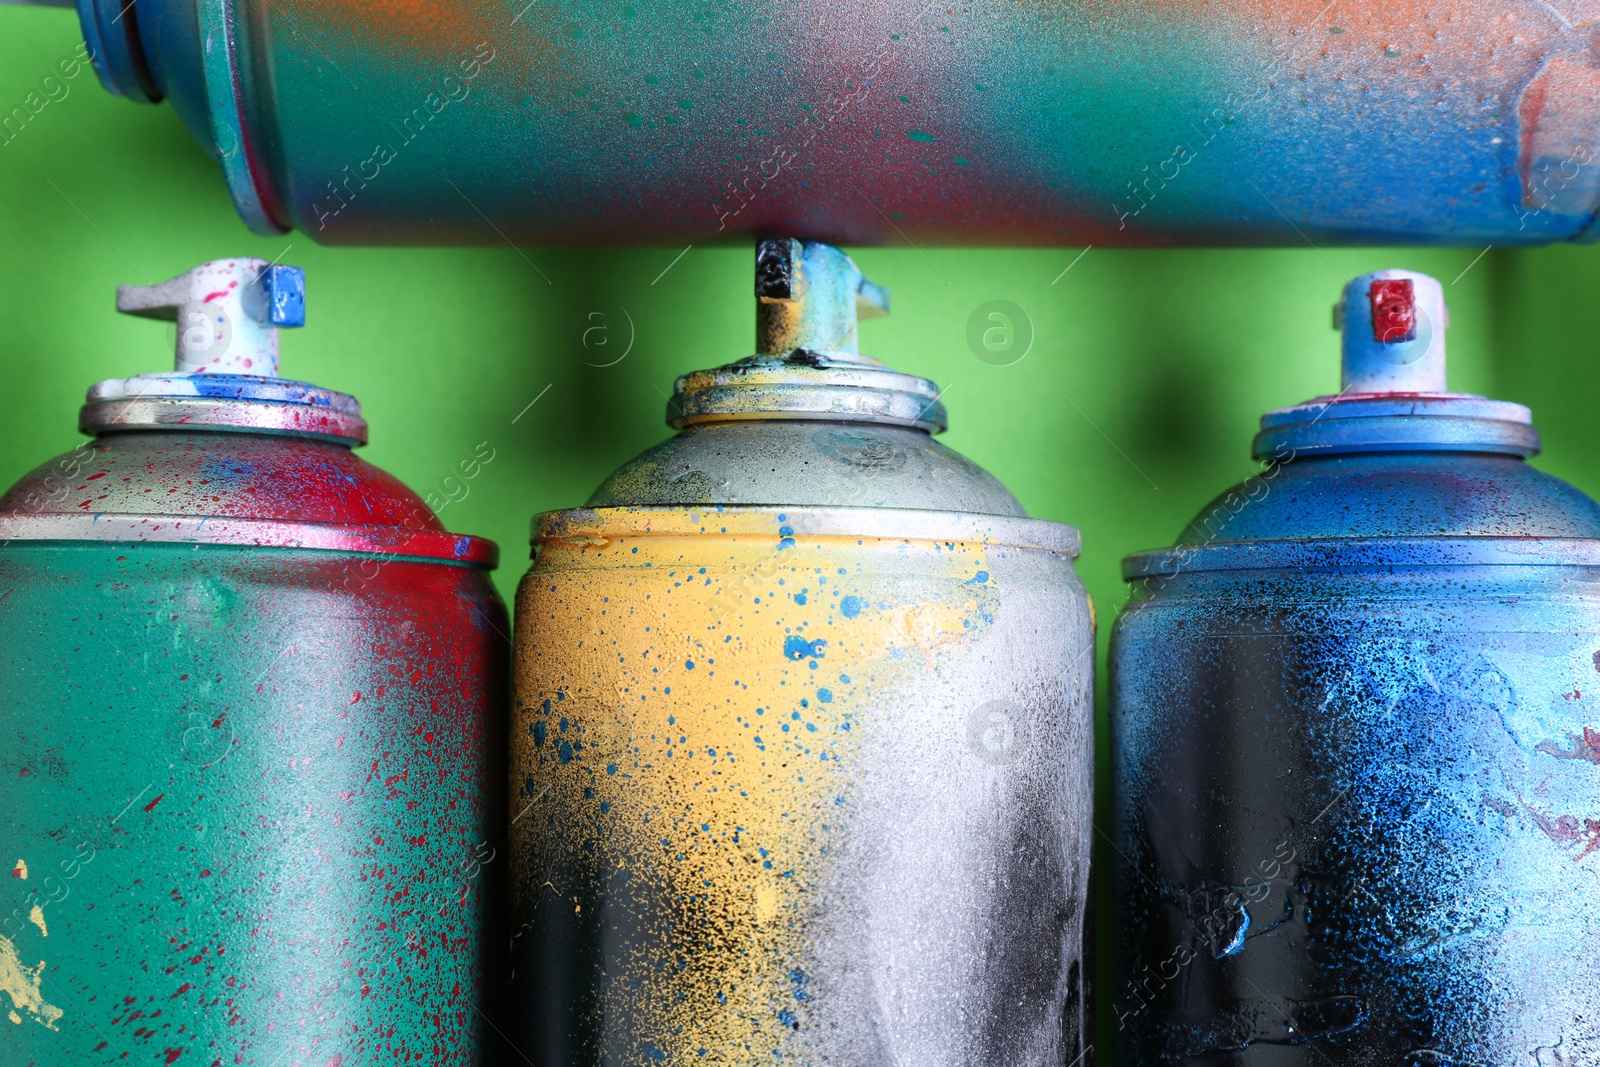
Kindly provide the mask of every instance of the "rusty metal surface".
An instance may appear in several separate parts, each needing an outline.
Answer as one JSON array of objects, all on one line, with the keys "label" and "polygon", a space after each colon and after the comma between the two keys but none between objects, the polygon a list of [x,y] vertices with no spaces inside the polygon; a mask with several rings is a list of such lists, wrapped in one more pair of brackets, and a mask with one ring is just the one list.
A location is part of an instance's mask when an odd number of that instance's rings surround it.
[{"label": "rusty metal surface", "polygon": [[262,233],[294,227],[327,244],[677,244],[795,232],[843,243],[1022,245],[1219,245],[1406,242],[1513,245],[1588,238],[1600,188],[1594,131],[1600,112],[1600,73],[1592,48],[1596,1],[1418,0],[1330,7],[1316,0],[1071,0],[1061,3],[877,4],[728,2],[688,8],[658,0],[613,7],[576,0],[427,0],[399,5],[297,0],[135,0],[81,0],[84,29],[107,86],[136,99],[167,99],[221,163],[242,216]]}]

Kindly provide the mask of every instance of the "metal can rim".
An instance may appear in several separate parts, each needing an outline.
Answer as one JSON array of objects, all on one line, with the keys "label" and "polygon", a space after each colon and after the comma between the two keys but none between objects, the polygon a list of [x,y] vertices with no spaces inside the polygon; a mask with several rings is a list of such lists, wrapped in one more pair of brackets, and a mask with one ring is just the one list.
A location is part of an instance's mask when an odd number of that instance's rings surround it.
[{"label": "metal can rim", "polygon": [[0,515],[0,542],[19,541],[174,543],[248,547],[305,549],[412,558],[492,569],[498,564],[498,546],[482,537],[398,526],[288,522],[219,516],[102,513],[77,515]]},{"label": "metal can rim", "polygon": [[949,423],[939,387],[931,380],[895,371],[875,362],[832,360],[815,355],[816,363],[757,356],[721,367],[691,372],[678,378],[668,403],[667,423],[677,429],[714,421],[781,418],[862,421],[917,428],[932,434],[943,433]]},{"label": "metal can rim", "polygon": [[892,508],[850,507],[756,507],[737,505],[690,505],[667,508],[622,507],[565,509],[537,514],[530,525],[533,545],[604,543],[616,538],[656,536],[801,537],[854,537],[887,540],[943,542],[976,542],[1004,547],[1050,551],[1076,559],[1081,550],[1081,533],[1073,526],[1047,520],[983,514]]},{"label": "metal can rim", "polygon": [[1458,566],[1600,566],[1600,539],[1590,538],[1449,536],[1399,538],[1332,538],[1268,540],[1222,544],[1181,546],[1137,553],[1122,560],[1123,579],[1130,582],[1153,578],[1170,580],[1185,572],[1252,570],[1333,571],[1372,568]]},{"label": "metal can rim", "polygon": [[79,430],[88,435],[159,430],[177,430],[284,434],[356,446],[367,444],[369,427],[359,414],[333,407],[293,402],[244,400],[215,397],[158,396],[138,398],[91,400],[80,409]]}]

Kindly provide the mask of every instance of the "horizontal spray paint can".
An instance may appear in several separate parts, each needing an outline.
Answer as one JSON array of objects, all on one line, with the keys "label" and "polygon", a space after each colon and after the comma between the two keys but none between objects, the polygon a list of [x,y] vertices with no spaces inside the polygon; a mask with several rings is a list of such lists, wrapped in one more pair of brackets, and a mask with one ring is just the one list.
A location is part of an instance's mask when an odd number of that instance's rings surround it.
[{"label": "horizontal spray paint can", "polygon": [[350,452],[368,436],[355,398],[277,376],[278,328],[303,322],[302,272],[252,258],[211,262],[159,286],[118,289],[118,310],[176,322],[177,371],[97,383],[79,415],[89,443],[34,470],[0,500],[0,858],[0,1027],[0,1064],[133,1063],[292,1065],[483,1062],[486,999],[499,983],[486,930],[497,902],[504,764],[491,758],[504,728],[506,615],[488,580],[494,544],[446,532],[417,495]]},{"label": "horizontal spray paint can", "polygon": [[621,7],[582,0],[434,0],[402,5],[300,0],[76,0],[87,45],[105,86],[137,101],[167,100],[219,162],[241,216],[262,234],[294,228],[325,244],[684,245],[805,230],[834,241],[977,245],[1206,245],[1409,242],[1512,245],[1591,239],[1600,190],[1599,81],[1586,10],[1521,0],[1411,0],[1330,8],[1323,1],[1190,0],[1180,3],[935,4],[898,0],[870,4],[729,2],[687,11],[669,0],[639,0]]},{"label": "horizontal spray paint can", "polygon": [[888,295],[828,244],[772,239],[757,251],[758,356],[679,378],[667,414],[680,434],[622,466],[583,507],[534,519],[534,562],[518,593],[512,744],[513,1042],[534,1062],[553,1066],[651,1062],[964,1065],[1071,1063],[1087,1042],[1083,942],[1089,858],[1093,629],[1088,599],[1072,568],[1080,540],[1072,527],[1031,519],[994,478],[931,438],[946,422],[936,387],[858,354],[856,316],[886,312]]},{"label": "horizontal spray paint can", "polygon": [[1445,391],[1445,304],[1438,281],[1403,270],[1355,278],[1344,291],[1342,393],[1265,415],[1254,451],[1266,467],[1207,506],[1173,549],[1132,556],[1124,564],[1134,598],[1114,629],[1111,665],[1119,956],[1113,999],[1121,1063],[1445,1067],[1600,1063],[1600,527],[1600,507],[1575,489],[1526,464],[1540,444],[1525,406]]}]

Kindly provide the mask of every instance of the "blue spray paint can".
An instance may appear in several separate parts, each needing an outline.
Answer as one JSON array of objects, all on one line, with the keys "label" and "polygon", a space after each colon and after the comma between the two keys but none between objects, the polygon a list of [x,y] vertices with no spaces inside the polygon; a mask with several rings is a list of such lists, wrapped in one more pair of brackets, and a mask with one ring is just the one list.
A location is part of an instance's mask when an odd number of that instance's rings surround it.
[{"label": "blue spray paint can", "polygon": [[1118,941],[1115,1023],[1122,1064],[1379,1065],[1386,1067],[1552,1067],[1600,1062],[1600,507],[1575,489],[1527,465],[1539,442],[1526,407],[1445,391],[1445,301],[1435,279],[1388,270],[1352,280],[1343,295],[1344,362],[1341,394],[1265,415],[1254,450],[1264,469],[1209,504],[1173,549],[1136,554],[1123,564],[1134,597],[1114,630],[1111,665]]}]

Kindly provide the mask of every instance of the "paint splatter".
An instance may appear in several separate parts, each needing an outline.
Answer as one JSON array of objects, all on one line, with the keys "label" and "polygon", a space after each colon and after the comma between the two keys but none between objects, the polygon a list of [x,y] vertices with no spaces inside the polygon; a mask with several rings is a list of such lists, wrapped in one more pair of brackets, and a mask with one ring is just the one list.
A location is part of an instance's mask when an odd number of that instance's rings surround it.
[{"label": "paint splatter", "polygon": [[783,646],[784,659],[798,660],[809,657],[817,659],[824,658],[824,647],[828,642],[824,639],[807,640],[799,635],[790,635],[785,638]]},{"label": "paint splatter", "polygon": [[13,942],[0,935],[0,990],[8,995],[15,1009],[23,1012],[48,1029],[59,1030],[56,1024],[64,1014],[62,1010],[43,1000],[40,988],[41,977],[45,964],[42,960],[32,969],[22,964]]},{"label": "paint splatter", "polygon": [[1571,748],[1563,749],[1553,741],[1547,740],[1541,741],[1536,747],[1536,751],[1567,760],[1579,760],[1600,764],[1600,731],[1585,725],[1580,735],[1573,735]]},{"label": "paint splatter", "polygon": [[[573,827],[573,833],[531,832],[516,842],[518,869],[542,872],[520,905],[560,907],[571,929],[648,909],[655,927],[617,939],[601,993],[607,1015],[637,1019],[635,1062],[821,1061],[817,1050],[846,1028],[823,1023],[825,993],[845,954],[860,958],[860,942],[834,940],[832,899],[866,854],[889,848],[861,812],[864,745],[874,744],[874,726],[930,714],[926,679],[990,635],[996,582],[967,584],[997,566],[984,546],[798,538],[782,552],[766,537],[726,534],[681,536],[663,532],[677,515],[652,512],[650,536],[620,537],[612,527],[540,542],[534,574],[519,594],[523,618],[552,621],[533,635],[517,662],[518,719],[512,735],[514,771],[554,825]],[[869,625],[846,623],[831,588],[781,593],[847,570],[873,606]],[[932,728],[895,746],[895,760],[951,744],[949,733]],[[589,640],[579,618],[600,620],[606,643]],[[713,578],[681,581],[702,563],[718,565]],[[834,1057],[840,1062],[879,1062],[871,1051]],[[561,701],[561,731],[542,709]],[[820,685],[823,659],[840,687]],[[865,1001],[837,991],[835,1006]]]}]

